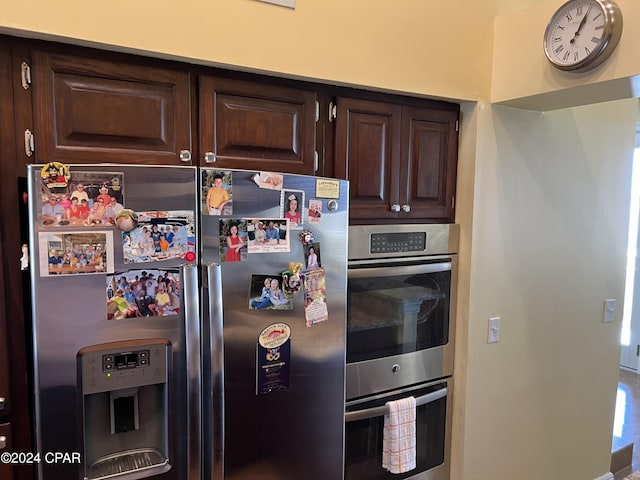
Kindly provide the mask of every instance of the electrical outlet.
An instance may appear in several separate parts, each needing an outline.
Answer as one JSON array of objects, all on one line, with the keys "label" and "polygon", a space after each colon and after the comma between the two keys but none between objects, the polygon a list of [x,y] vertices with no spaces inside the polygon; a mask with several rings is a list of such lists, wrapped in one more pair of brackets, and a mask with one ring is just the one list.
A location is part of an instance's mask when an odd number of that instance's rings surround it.
[{"label": "electrical outlet", "polygon": [[499,341],[500,327],[500,323],[501,317],[490,317],[488,324],[488,338],[487,343],[495,343]]}]

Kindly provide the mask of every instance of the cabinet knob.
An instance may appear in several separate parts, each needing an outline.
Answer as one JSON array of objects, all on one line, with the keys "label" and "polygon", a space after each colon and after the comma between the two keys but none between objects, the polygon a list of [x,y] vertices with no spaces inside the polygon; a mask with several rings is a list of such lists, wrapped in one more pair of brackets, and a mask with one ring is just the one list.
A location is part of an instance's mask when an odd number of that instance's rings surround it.
[{"label": "cabinet knob", "polygon": [[2,410],[4,409],[6,405],[6,401],[4,397],[0,397],[0,410]]},{"label": "cabinet knob", "polygon": [[400,205],[396,204],[392,204],[390,208],[392,212],[400,212]]},{"label": "cabinet knob", "polygon": [[179,156],[180,160],[183,162],[190,162],[191,160],[191,152],[188,150],[181,150]]},{"label": "cabinet knob", "polygon": [[5,436],[0,436],[0,449],[2,449],[6,448],[7,444],[7,437]]},{"label": "cabinet knob", "polygon": [[408,212],[406,213],[410,212],[411,208],[410,205],[406,204],[404,204],[403,206],[402,204],[402,208],[401,206],[403,212]]},{"label": "cabinet knob", "polygon": [[204,158],[206,163],[215,163],[216,161],[216,154],[212,152],[206,152]]}]

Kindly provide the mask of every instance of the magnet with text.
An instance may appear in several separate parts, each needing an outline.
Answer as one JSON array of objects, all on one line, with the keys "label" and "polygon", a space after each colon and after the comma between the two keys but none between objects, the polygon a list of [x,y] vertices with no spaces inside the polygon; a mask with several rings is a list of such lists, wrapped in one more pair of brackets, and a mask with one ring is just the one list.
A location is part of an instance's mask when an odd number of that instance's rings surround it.
[{"label": "magnet with text", "polygon": [[326,281],[324,268],[317,269],[305,272],[303,278],[304,300],[305,316],[306,326],[311,326],[314,324],[328,320],[328,311],[326,301]]},{"label": "magnet with text", "polygon": [[316,181],[316,198],[329,198],[338,199],[340,196],[340,182],[339,180],[324,178],[317,178]]},{"label": "magnet with text", "polygon": [[289,325],[282,323],[278,323],[267,326],[260,334],[256,350],[257,361],[256,364],[256,394],[258,395],[278,391],[287,390],[290,386],[291,372],[291,346],[290,344],[291,332]]}]

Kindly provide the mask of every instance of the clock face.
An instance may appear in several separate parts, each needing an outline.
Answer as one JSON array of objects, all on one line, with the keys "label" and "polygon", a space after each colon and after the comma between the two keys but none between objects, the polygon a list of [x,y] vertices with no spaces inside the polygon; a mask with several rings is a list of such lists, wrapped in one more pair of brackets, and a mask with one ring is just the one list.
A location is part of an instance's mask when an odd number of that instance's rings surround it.
[{"label": "clock face", "polygon": [[613,51],[620,37],[622,26],[622,21],[620,13],[616,6],[609,1],[591,0],[571,0],[559,8],[553,16],[546,29],[544,39],[544,45],[545,53],[550,62],[559,69],[568,70],[586,69],[598,65]]}]

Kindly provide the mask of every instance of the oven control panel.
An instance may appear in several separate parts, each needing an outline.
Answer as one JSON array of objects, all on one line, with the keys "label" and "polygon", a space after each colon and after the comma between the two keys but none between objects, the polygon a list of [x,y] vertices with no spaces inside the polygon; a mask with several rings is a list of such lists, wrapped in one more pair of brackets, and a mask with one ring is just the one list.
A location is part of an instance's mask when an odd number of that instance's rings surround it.
[{"label": "oven control panel", "polygon": [[370,237],[370,253],[375,254],[401,252],[424,251],[426,248],[426,242],[427,240],[425,232],[407,232],[405,233],[373,233]]}]

